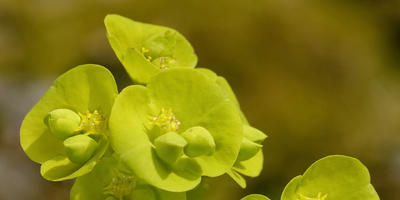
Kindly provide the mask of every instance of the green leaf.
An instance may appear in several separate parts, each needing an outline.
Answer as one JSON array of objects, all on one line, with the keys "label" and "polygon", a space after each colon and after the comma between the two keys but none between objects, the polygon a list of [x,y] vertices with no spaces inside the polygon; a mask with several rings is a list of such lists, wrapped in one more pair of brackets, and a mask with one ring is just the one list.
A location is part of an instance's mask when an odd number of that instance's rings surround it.
[{"label": "green leaf", "polygon": [[[21,145],[26,154],[34,161],[40,163],[44,163],[50,160],[58,161],[60,156],[66,158],[63,142],[53,134],[45,123],[45,120],[49,113],[57,109],[68,109],[77,113],[85,113],[88,111],[98,110],[107,119],[109,115],[115,98],[118,94],[114,78],[110,72],[105,68],[101,66],[88,64],[79,66],[74,68],[57,78],[55,82],[26,116],[20,128],[20,139]],[[95,160],[89,160],[78,173],[72,173],[78,175],[89,172],[96,162]],[[44,178],[51,180],[61,180],[66,177],[73,178],[67,173],[62,173],[56,177],[53,172],[52,175]],[[95,155],[106,152],[103,145],[95,154],[94,157],[100,158],[102,155]],[[50,174],[46,172],[47,166],[41,171],[45,174]],[[100,144],[107,145],[107,141]]]},{"label": "green leaf", "polygon": [[194,53],[194,51],[189,42],[179,33],[171,28],[138,22],[129,19],[118,15],[107,15],[105,19],[105,24],[107,31],[107,36],[111,45],[117,56],[125,68],[132,79],[136,82],[144,84],[148,82],[150,78],[165,68],[182,67],[187,67],[192,68],[196,66],[197,62],[197,57]]},{"label": "green leaf", "polygon": [[[202,73],[192,69],[175,68],[161,72],[149,82],[147,88],[142,86],[130,86],[123,90],[118,97],[114,106],[110,120],[111,139],[113,148],[132,169],[138,176],[155,186],[170,191],[186,191],[192,189],[200,182],[200,178],[190,180],[175,173],[172,166],[166,165],[156,156],[152,143],[159,135],[175,129],[177,133],[181,134],[190,128],[200,126],[208,130],[215,142],[215,152],[211,155],[204,155],[194,158],[200,165],[204,176],[217,176],[221,175],[231,168],[235,161],[239,151],[242,136],[242,124],[240,118],[235,109],[235,105],[224,96],[217,85]],[[168,126],[166,119],[174,120],[172,126]]]},{"label": "green leaf", "polygon": [[252,194],[250,195],[249,195],[241,199],[242,200],[271,200],[265,196],[258,194]]},{"label": "green leaf", "polygon": [[104,157],[96,166],[91,173],[77,178],[71,190],[70,195],[70,200],[105,200],[106,198],[117,200],[121,197],[125,200],[136,200],[140,199],[147,200],[186,200],[186,196],[185,193],[176,193],[164,191],[153,187],[138,179],[126,168],[125,164],[118,160],[118,159],[115,155],[111,157]]},{"label": "green leaf", "polygon": [[302,176],[295,177],[286,187],[281,198],[283,200],[304,200],[308,199],[329,200],[379,200],[379,197],[370,182],[370,176],[367,168],[357,159],[345,156],[337,155],[333,155],[321,159],[310,166]]}]

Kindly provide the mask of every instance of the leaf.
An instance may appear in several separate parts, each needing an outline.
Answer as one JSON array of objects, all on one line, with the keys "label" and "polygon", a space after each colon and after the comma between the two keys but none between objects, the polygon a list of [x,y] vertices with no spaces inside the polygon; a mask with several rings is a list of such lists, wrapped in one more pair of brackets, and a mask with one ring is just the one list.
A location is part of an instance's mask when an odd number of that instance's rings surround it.
[{"label": "leaf", "polygon": [[138,22],[129,19],[118,15],[107,15],[105,19],[105,24],[107,31],[107,36],[111,45],[117,56],[125,68],[132,79],[136,82],[144,84],[148,82],[150,78],[159,72],[163,69],[163,64],[169,68],[176,67],[185,67],[192,68],[196,66],[197,62],[197,57],[189,42],[179,33],[171,28]]},{"label": "leaf", "polygon": [[[69,109],[77,113],[84,113],[89,110],[90,111],[97,110],[103,114],[108,119],[114,100],[118,93],[114,79],[111,73],[104,67],[97,65],[88,64],[79,66],[74,68],[57,78],[55,82],[34,107],[29,112],[22,123],[20,130],[20,141],[23,149],[30,159],[38,163],[42,163],[60,156],[65,156],[63,141],[54,136],[46,125],[44,121],[48,113],[56,109],[64,108]],[[88,167],[84,167],[86,172],[90,171],[90,166],[94,164],[91,162],[87,162]],[[57,177],[56,179],[63,179],[63,177]],[[46,178],[52,180],[53,178],[48,177]],[[102,150],[97,152],[104,153]]]},{"label": "leaf", "polygon": [[283,200],[292,200],[312,198],[323,200],[372,200],[379,200],[379,196],[378,196],[370,182],[370,176],[367,168],[357,159],[345,156],[337,155],[333,155],[321,159],[310,166],[302,176],[295,177],[286,187],[281,198]]}]

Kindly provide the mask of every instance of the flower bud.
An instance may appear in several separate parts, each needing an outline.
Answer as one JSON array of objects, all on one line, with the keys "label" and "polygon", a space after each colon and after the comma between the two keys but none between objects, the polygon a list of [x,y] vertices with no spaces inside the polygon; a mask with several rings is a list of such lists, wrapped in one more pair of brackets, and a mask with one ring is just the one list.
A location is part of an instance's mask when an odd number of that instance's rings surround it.
[{"label": "flower bud", "polygon": [[82,164],[89,160],[92,156],[96,150],[98,146],[98,144],[95,140],[88,136],[84,135],[75,135],[77,136],[70,137],[65,140],[64,141],[64,145],[66,153],[71,162],[78,164]]},{"label": "flower bud", "polygon": [[260,144],[268,137],[264,133],[257,129],[253,127],[246,125],[244,125],[243,128],[244,133],[244,137],[245,137],[249,140],[256,143]]},{"label": "flower bud", "polygon": [[237,161],[244,161],[249,159],[256,155],[258,152],[262,147],[263,146],[250,140],[244,137],[243,137],[239,153],[237,159]]},{"label": "flower bud", "polygon": [[215,143],[213,137],[209,132],[207,129],[197,126],[199,127],[193,127],[185,131],[182,135],[184,137],[188,144],[186,146],[184,150],[185,154],[190,157],[196,157],[202,155],[209,155],[215,152]]},{"label": "flower bud", "polygon": [[187,157],[183,157],[179,159],[178,159],[174,165],[173,168],[174,172],[178,175],[190,180],[193,180],[199,178],[202,174],[202,169],[201,167],[195,159]]},{"label": "flower bud", "polygon": [[81,119],[79,115],[73,111],[68,109],[57,109],[52,111],[46,116],[45,121],[51,132],[58,138],[63,140],[74,135],[78,134],[76,130],[78,129],[80,125]]},{"label": "flower bud", "polygon": [[162,135],[158,137],[154,140],[154,144],[157,155],[165,162],[169,164],[173,164],[177,159],[183,155],[183,150],[185,146],[187,143],[184,138],[177,133],[175,132],[169,132],[167,133]]}]

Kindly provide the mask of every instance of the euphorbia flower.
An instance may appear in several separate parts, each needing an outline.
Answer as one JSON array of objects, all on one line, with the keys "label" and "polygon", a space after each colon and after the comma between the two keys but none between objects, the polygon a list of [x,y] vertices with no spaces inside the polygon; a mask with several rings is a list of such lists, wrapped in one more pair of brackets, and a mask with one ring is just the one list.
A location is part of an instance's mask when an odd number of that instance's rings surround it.
[{"label": "euphorbia flower", "polygon": [[104,157],[95,167],[90,173],[77,178],[71,190],[70,197],[71,200],[186,200],[186,194],[181,192],[181,193],[168,192],[154,187],[139,179],[134,175],[130,169],[115,156],[108,157]]},{"label": "euphorbia flower", "polygon": [[367,168],[357,159],[345,156],[335,155],[323,158],[317,161],[308,168],[305,173],[292,179],[285,188],[282,195],[281,200],[379,200],[379,197],[376,192],[370,181],[370,176]]},{"label": "euphorbia flower", "polygon": [[113,148],[121,157],[137,176],[152,185],[165,190],[177,192],[193,189],[200,181],[202,176],[216,177],[223,174],[230,170],[238,156],[243,135],[241,119],[236,109],[236,105],[222,92],[220,87],[203,73],[197,70],[184,68],[173,68],[159,73],[150,80],[147,87],[136,85],[125,88],[116,99],[110,119],[111,142]]},{"label": "euphorbia flower", "polygon": [[187,67],[192,68],[196,66],[197,62],[197,58],[191,45],[182,35],[175,30],[166,27],[138,22],[129,19],[118,15],[108,15],[105,19],[105,24],[107,31],[107,36],[112,47],[115,53],[127,71],[130,76],[135,82],[144,84],[148,82],[152,76],[165,69],[177,67]]},{"label": "euphorbia flower", "polygon": [[[127,18],[116,15],[108,15],[105,20],[109,41],[115,52],[118,57],[133,80],[140,83],[147,83],[151,78],[161,71],[173,67],[196,67],[197,59],[190,44],[184,37],[174,30],[169,28],[137,22],[131,20]],[[262,170],[263,162],[263,155],[261,149],[261,144],[266,137],[264,133],[250,126],[241,110],[238,102],[231,88],[226,80],[222,77],[207,69],[198,69],[218,84],[225,96],[235,103],[237,110],[241,117],[243,124],[244,136],[242,139],[241,149],[234,167],[227,172],[241,187],[246,188],[246,181],[240,174],[252,177],[258,176]]]},{"label": "euphorbia flower", "polygon": [[41,173],[44,178],[53,181],[57,181],[74,178],[90,172],[106,151],[109,143],[108,138],[107,122],[114,101],[118,93],[114,78],[110,72],[105,68],[101,66],[88,64],[79,66],[71,70],[60,76],[26,116],[21,126],[20,133],[20,139],[21,145],[26,154],[34,161],[41,164]]}]

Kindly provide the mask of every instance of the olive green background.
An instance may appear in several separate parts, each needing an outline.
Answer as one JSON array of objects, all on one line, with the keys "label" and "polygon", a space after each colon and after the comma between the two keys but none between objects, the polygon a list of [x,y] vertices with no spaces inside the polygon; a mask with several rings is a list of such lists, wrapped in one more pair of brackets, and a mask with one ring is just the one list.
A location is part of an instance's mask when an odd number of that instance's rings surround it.
[{"label": "olive green background", "polygon": [[265,163],[262,175],[254,179],[248,179],[248,189],[243,190],[227,177],[206,180],[210,189],[206,200],[238,199],[248,193],[261,193],[278,200],[281,192],[290,179],[302,173],[313,161],[330,154],[344,154],[358,158],[369,168],[372,175],[372,182],[382,199],[400,199],[400,0],[330,0],[324,1],[264,0],[216,0],[212,1],[202,0],[159,1],[145,0],[0,0],[0,200],[28,199],[33,200],[67,200],[71,182],[55,183],[46,181],[40,177],[39,166],[28,159],[19,146],[19,127],[24,116],[51,84],[58,75],[79,64],[94,63],[106,66],[115,74],[120,89],[130,84],[128,76],[112,51],[106,38],[103,19],[107,13],[121,14],[138,21],[169,26],[178,30],[192,43],[199,57],[199,66],[210,68],[226,78],[232,85],[251,124],[267,133],[269,137],[264,144]]}]

